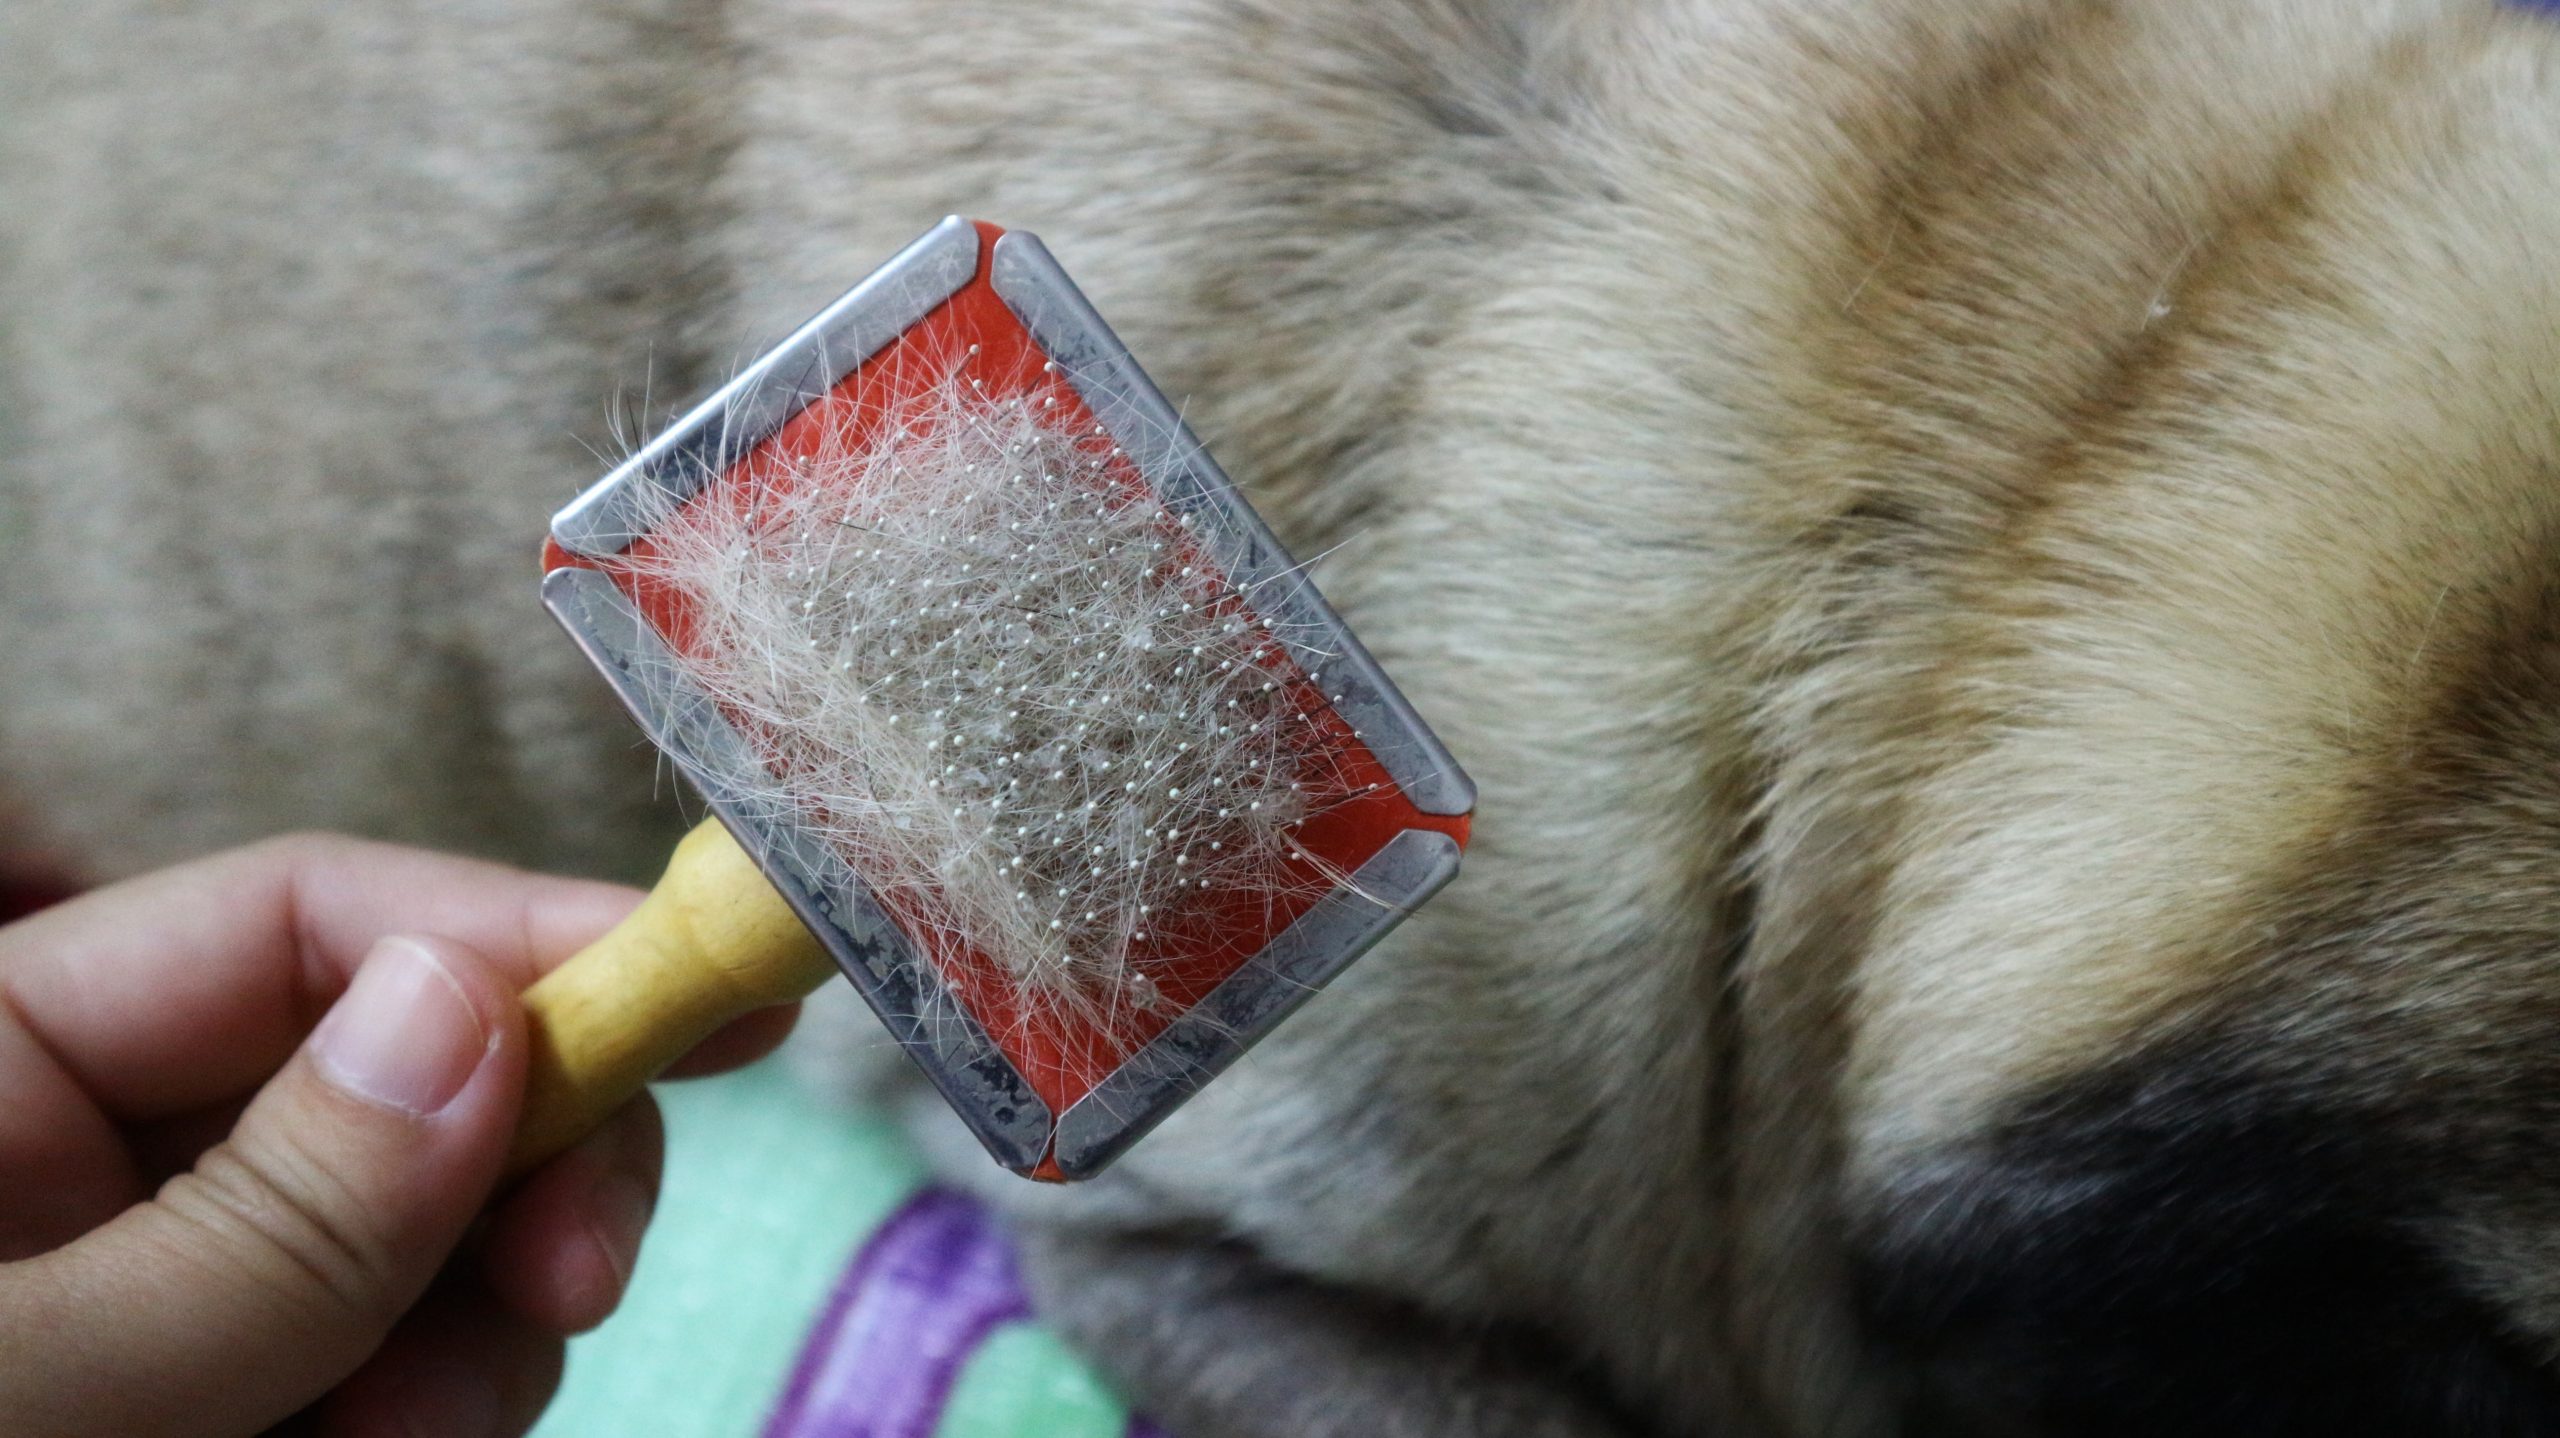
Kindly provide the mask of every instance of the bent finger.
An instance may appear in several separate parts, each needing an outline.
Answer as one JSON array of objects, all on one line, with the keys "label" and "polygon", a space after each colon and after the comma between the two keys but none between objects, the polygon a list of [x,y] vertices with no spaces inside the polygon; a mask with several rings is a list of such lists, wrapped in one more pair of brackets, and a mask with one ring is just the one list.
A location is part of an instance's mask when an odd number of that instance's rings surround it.
[{"label": "bent finger", "polygon": [[0,1022],[14,1013],[76,1084],[119,1122],[143,1121],[199,1109],[245,1093],[275,1071],[339,994],[373,940],[392,932],[430,932],[467,944],[518,990],[620,920],[639,900],[636,891],[614,885],[549,877],[491,863],[335,836],[300,836],[263,843],[115,885],[0,930]]}]

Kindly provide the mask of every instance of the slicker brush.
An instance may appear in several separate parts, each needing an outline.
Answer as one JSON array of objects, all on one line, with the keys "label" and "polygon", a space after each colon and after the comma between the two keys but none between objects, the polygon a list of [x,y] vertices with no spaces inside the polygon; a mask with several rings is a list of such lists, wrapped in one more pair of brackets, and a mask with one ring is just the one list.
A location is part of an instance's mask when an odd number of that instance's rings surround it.
[{"label": "slicker brush", "polygon": [[1474,796],[1468,781],[1035,238],[953,218],[933,229],[554,518],[544,600],[713,810],[633,919],[529,991],[538,1055],[520,1166],[571,1141],[722,1021],[845,974],[1001,1164],[1039,1178],[1094,1174],[1454,875]]}]

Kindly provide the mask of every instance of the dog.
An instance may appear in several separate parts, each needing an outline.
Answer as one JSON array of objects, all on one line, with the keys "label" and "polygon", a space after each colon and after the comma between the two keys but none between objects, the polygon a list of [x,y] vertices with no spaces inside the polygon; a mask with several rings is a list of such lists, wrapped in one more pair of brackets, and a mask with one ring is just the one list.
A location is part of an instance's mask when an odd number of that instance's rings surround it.
[{"label": "dog", "polygon": [[15,0],[0,18],[0,793],[20,843],[107,876],[280,827],[315,823],[635,878],[670,837],[652,761],[531,601],[532,539],[614,449],[949,210],[1039,231],[1188,414],[1481,784],[1477,839],[1461,881],[1099,1182],[1062,1193],[1003,1182],[1054,1322],[1189,1438],[2560,1433],[2560,266],[2560,29],[2549,16],[2453,0],[1127,0],[515,0],[466,8]]}]

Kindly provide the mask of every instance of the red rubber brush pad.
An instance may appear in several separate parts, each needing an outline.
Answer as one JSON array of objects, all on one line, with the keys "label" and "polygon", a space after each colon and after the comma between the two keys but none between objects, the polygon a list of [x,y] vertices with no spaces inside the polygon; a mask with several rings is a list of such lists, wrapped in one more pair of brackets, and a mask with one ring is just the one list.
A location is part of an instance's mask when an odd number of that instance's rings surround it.
[{"label": "red rubber brush pad", "polygon": [[[1433,829],[1465,844],[1469,820],[1424,814],[1411,804],[1376,757],[1299,669],[1283,655],[1270,666],[1310,722],[1310,747],[1350,793],[1311,812],[1299,833],[1304,878],[1267,895],[1228,899],[1160,919],[1139,956],[1166,1003],[1158,1011],[1134,1012],[1108,1030],[1075,1022],[1054,1006],[1028,1002],[996,964],[963,944],[939,938],[884,898],[882,906],[1052,1112],[1061,1114],[1313,906],[1333,886],[1319,876],[1353,873],[1405,829]],[[978,271],[964,287],[771,435],[688,502],[701,505],[772,483],[825,446],[867,448],[889,416],[943,383],[953,371],[982,383],[988,400],[1056,401],[1044,414],[1061,429],[1091,437],[1110,484],[1143,494],[1149,486],[1132,462],[1116,453],[1073,388],[1042,368],[1050,360],[991,286],[988,273],[1000,228],[980,221]],[[688,652],[695,629],[686,598],[619,565],[595,563],[546,543],[545,568],[579,564],[607,572],[678,653]],[[1206,557],[1194,548],[1173,560],[1216,573]],[[1180,530],[1167,527],[1168,538],[1189,544]]]}]

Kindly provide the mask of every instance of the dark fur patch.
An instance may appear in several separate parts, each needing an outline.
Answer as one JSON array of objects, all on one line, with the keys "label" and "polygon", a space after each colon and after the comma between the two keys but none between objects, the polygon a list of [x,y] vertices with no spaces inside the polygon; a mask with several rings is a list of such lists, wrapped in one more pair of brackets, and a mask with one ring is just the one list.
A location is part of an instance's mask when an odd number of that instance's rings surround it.
[{"label": "dark fur patch", "polygon": [[2228,1043],[2156,1051],[2035,1102],[1981,1148],[1898,1185],[1876,1209],[1865,1251],[1863,1301],[1879,1334],[1912,1368],[1920,1393],[1914,1434],[2187,1435],[2560,1435],[2560,1382],[2537,1364],[2427,1246],[2428,1192],[2442,1187],[2442,1164],[2371,1116],[2331,1110],[2250,1072],[2249,1045]]}]

